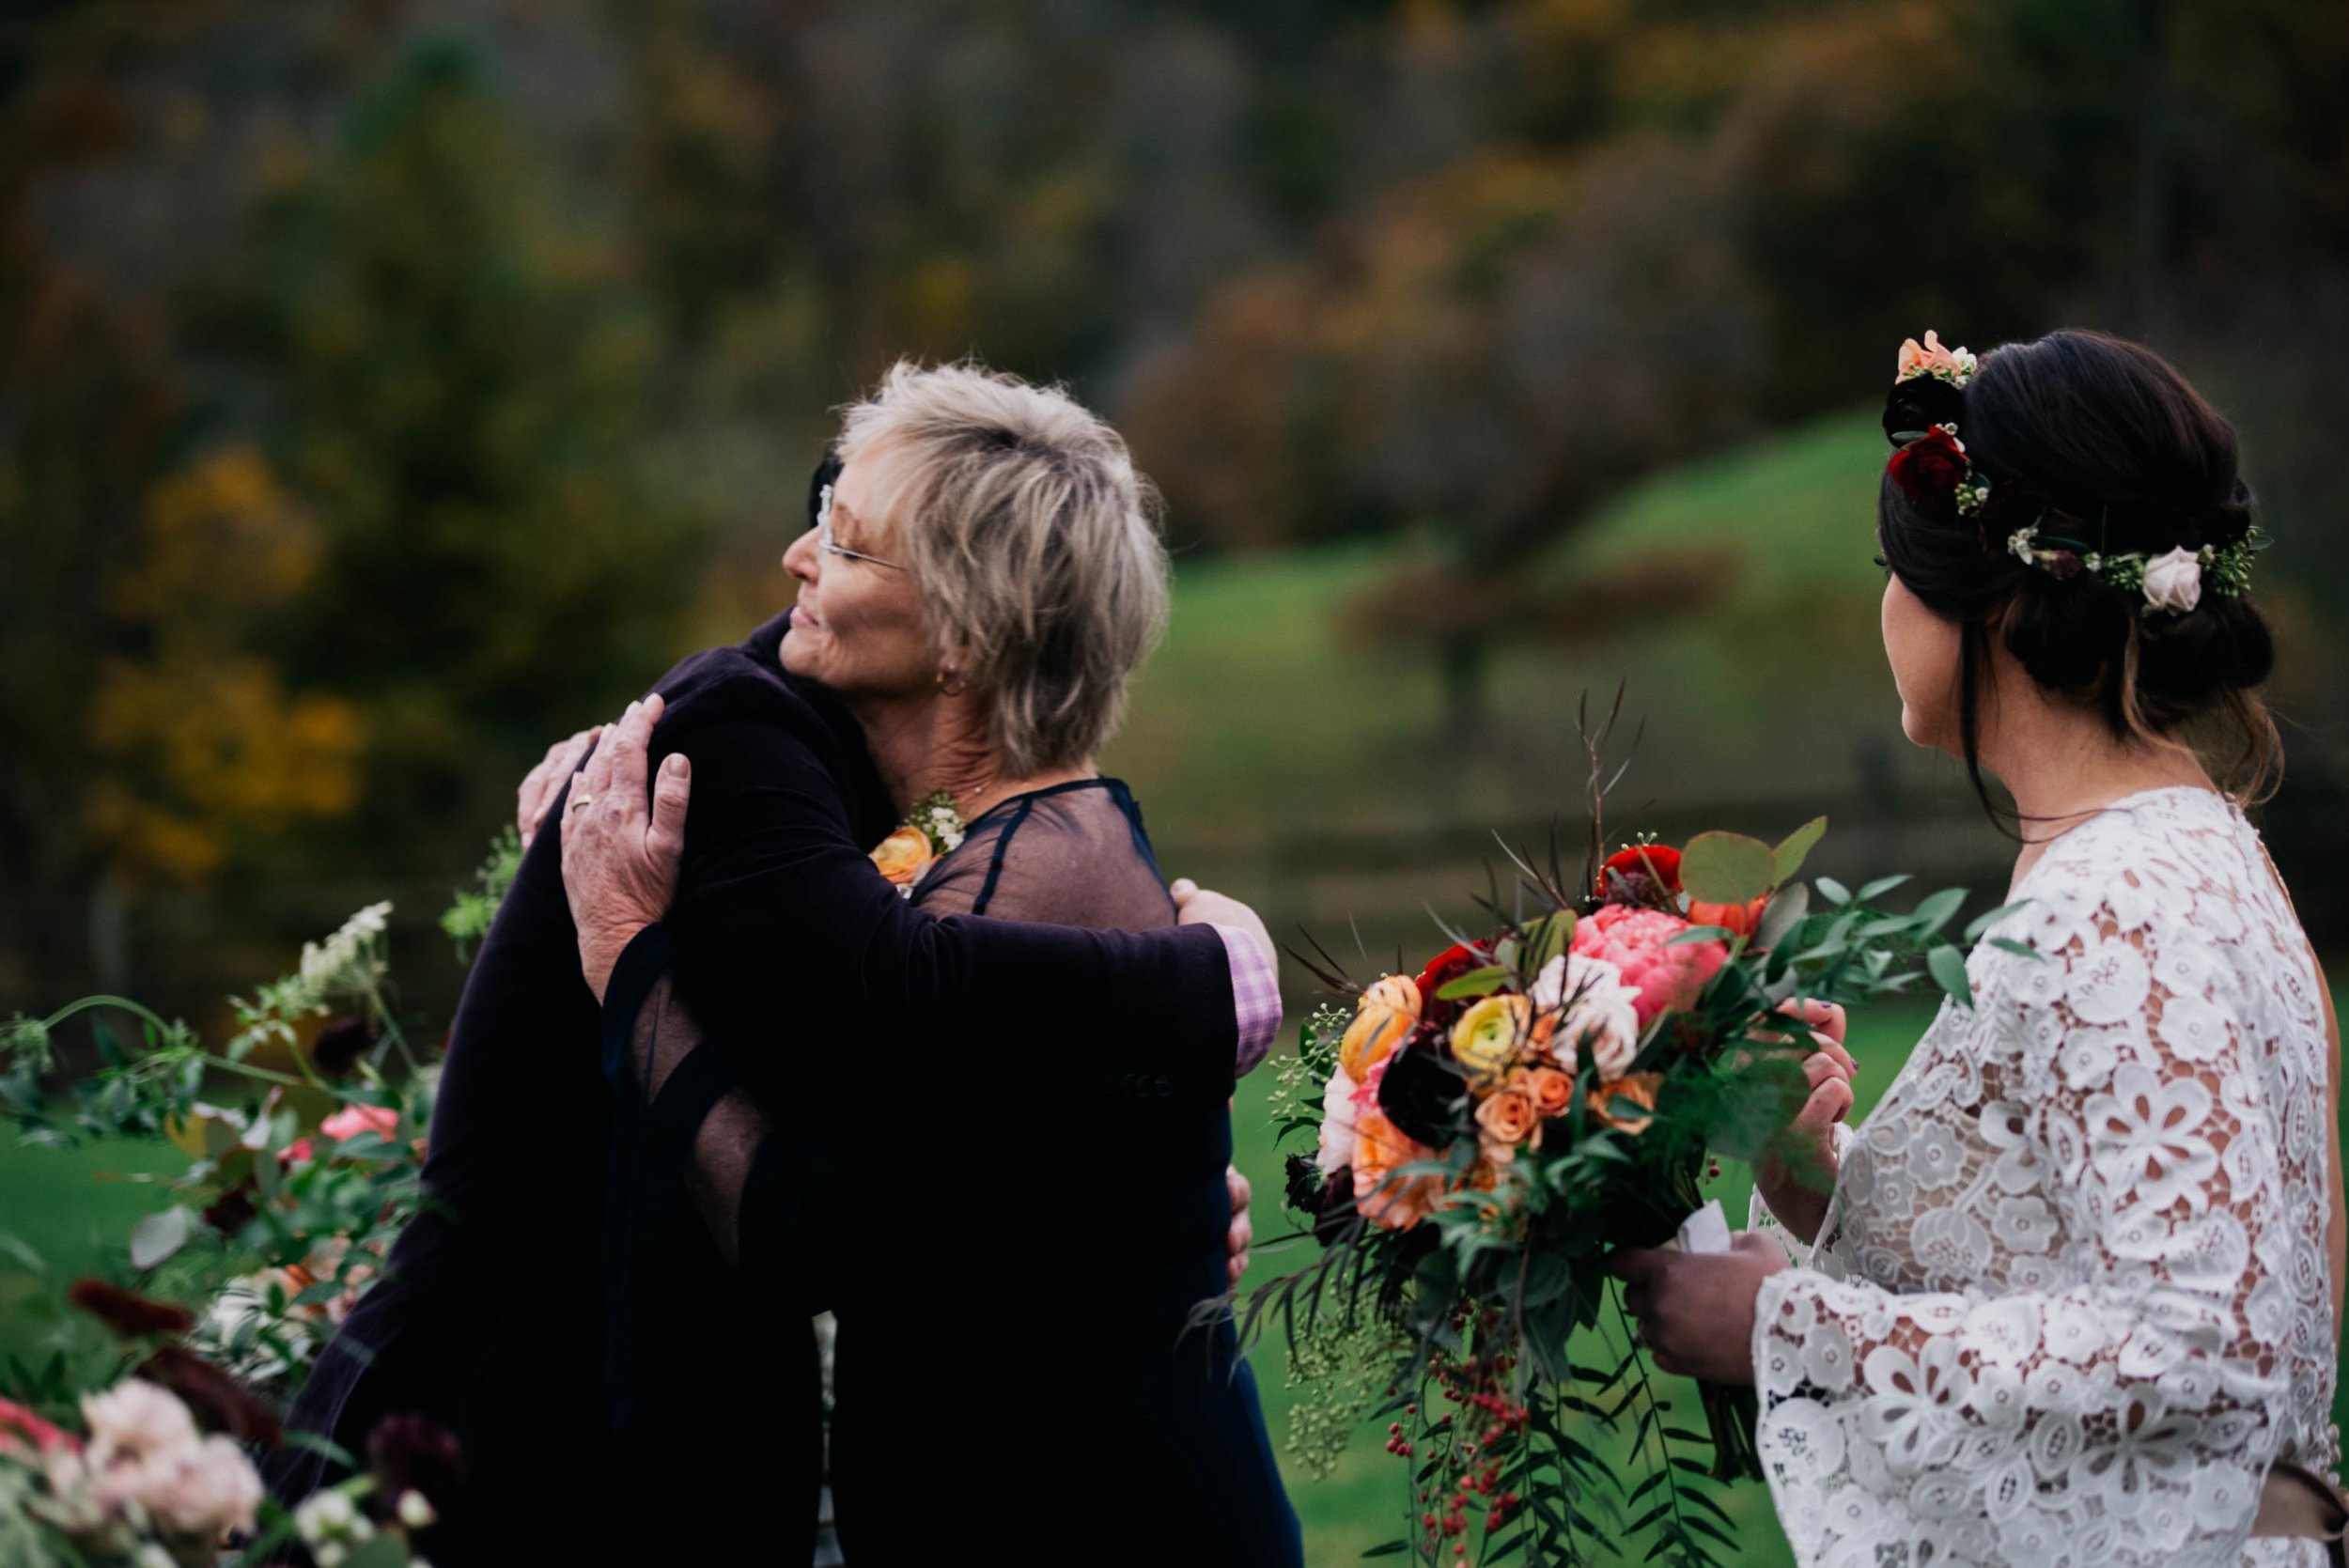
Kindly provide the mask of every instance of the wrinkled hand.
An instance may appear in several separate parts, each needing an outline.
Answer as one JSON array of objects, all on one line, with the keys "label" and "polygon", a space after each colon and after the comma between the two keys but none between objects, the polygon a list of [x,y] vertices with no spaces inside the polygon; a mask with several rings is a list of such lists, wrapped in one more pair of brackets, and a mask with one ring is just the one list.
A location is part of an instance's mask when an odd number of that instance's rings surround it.
[{"label": "wrinkled hand", "polygon": [[1625,1250],[1610,1258],[1607,1270],[1625,1281],[1624,1303],[1639,1323],[1640,1337],[1659,1371],[1724,1385],[1750,1385],[1755,1381],[1751,1352],[1756,1300],[1763,1279],[1789,1265],[1783,1250],[1766,1235],[1743,1231],[1735,1235],[1730,1252],[1691,1255],[1675,1250]]},{"label": "wrinkled hand", "polygon": [[1811,1031],[1811,1048],[1801,1063],[1811,1092],[1792,1122],[1786,1141],[1756,1165],[1755,1182],[1769,1211],[1787,1230],[1807,1244],[1814,1241],[1824,1221],[1835,1172],[1832,1127],[1847,1116],[1854,1103],[1852,1081],[1858,1065],[1843,1045],[1847,1021],[1843,1007],[1815,1001],[1789,1001],[1779,1009]]},{"label": "wrinkled hand", "polygon": [[1252,1188],[1248,1179],[1234,1167],[1227,1165],[1227,1188],[1230,1198],[1232,1217],[1226,1236],[1228,1280],[1231,1286],[1236,1289],[1248,1266],[1252,1235],[1250,1207]]},{"label": "wrinkled hand", "polygon": [[548,811],[578,768],[603,727],[598,724],[550,746],[543,759],[527,773],[518,791],[517,824],[521,844],[526,848],[532,843]]},{"label": "wrinkled hand", "polygon": [[1177,908],[1179,924],[1208,924],[1243,929],[1263,953],[1268,964],[1278,969],[1278,952],[1266,926],[1252,908],[1229,896],[1201,888],[1190,878],[1177,878],[1169,889]]},{"label": "wrinkled hand", "polygon": [[665,705],[658,693],[631,706],[605,736],[584,769],[573,775],[560,827],[565,888],[577,929],[583,977],[600,1002],[617,958],[637,933],[664,917],[676,889],[690,793],[690,764],[681,753],[667,758],[647,807],[646,747]]}]

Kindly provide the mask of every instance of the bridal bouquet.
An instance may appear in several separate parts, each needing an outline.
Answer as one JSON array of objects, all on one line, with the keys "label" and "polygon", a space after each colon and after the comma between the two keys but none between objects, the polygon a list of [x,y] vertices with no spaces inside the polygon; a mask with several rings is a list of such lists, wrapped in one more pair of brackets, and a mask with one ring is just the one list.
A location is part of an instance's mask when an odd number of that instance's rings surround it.
[{"label": "bridal bouquet", "polygon": [[[1311,1132],[1315,1152],[1290,1156],[1286,1199],[1324,1248],[1317,1262],[1254,1293],[1245,1327],[1283,1322],[1299,1373],[1341,1381],[1365,1358],[1383,1368],[1361,1404],[1384,1397],[1389,1452],[1413,1461],[1417,1529],[1408,1544],[1423,1560],[1461,1560],[1478,1526],[1486,1560],[1522,1550],[1530,1560],[1570,1562],[1615,1553],[1626,1533],[1657,1532],[1660,1555],[1695,1561],[1735,1543],[1703,1482],[1754,1474],[1751,1390],[1703,1389],[1709,1433],[1672,1422],[1636,1350],[1590,1361],[1608,1319],[1629,1335],[1604,1265],[1615,1247],[1727,1246],[1727,1230],[1700,1187],[1719,1157],[1766,1157],[1807,1091],[1783,1006],[1798,999],[1851,1005],[1932,979],[1967,1001],[1962,954],[1941,936],[1964,899],[1963,889],[1936,893],[1904,915],[1873,907],[1904,877],[1851,890],[1797,877],[1827,824],[1819,818],[1775,846],[1731,833],[1704,832],[1679,847],[1640,842],[1592,862],[1574,882],[1517,860],[1535,914],[1502,920],[1486,935],[1463,936],[1419,970],[1348,986],[1323,952],[1315,971],[1355,996],[1353,1009],[1325,1008],[1308,1021],[1276,1102],[1282,1134]],[[1601,1459],[1610,1434],[1628,1458]]]}]

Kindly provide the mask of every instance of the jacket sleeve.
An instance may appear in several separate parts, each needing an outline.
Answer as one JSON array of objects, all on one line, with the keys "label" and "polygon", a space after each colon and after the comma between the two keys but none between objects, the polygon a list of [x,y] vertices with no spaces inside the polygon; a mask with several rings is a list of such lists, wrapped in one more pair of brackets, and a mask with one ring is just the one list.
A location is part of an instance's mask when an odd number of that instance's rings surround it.
[{"label": "jacket sleeve", "polygon": [[737,709],[712,722],[662,724],[651,760],[683,750],[694,767],[679,893],[669,920],[677,986],[749,1088],[764,1096],[786,1091],[809,1069],[863,1077],[907,1052],[947,1051],[980,1069],[957,1075],[958,1092],[1077,1097],[1128,1094],[1221,1103],[1231,1095],[1239,1039],[1230,954],[1217,930],[1200,925],[1131,935],[956,916],[941,920],[913,908],[874,868],[815,744],[791,723]]}]

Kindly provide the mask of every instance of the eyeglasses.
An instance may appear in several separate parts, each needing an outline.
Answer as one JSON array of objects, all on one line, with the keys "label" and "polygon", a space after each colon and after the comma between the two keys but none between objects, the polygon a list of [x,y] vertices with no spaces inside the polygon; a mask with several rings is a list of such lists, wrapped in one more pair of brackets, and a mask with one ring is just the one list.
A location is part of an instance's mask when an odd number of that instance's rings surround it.
[{"label": "eyeglasses", "polygon": [[903,571],[910,569],[902,565],[838,545],[833,538],[832,521],[833,487],[827,485],[822,489],[818,504],[816,523],[820,550],[830,554],[865,562],[887,568]]}]

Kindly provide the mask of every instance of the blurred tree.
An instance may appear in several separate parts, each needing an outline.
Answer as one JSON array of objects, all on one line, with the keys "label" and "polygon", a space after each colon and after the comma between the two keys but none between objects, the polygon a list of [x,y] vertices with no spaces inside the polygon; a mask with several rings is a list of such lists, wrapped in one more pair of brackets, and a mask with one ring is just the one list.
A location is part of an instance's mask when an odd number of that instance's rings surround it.
[{"label": "blurred tree", "polygon": [[457,864],[504,808],[519,766],[552,735],[603,717],[673,659],[677,617],[696,576],[707,526],[663,473],[654,394],[655,321],[607,236],[581,224],[470,48],[430,39],[413,48],[353,110],[342,145],[272,196],[226,353],[241,356],[272,394],[262,422],[287,489],[318,525],[323,554],[285,651],[291,669],[349,695],[366,718],[365,789],[334,846],[354,865]]},{"label": "blurred tree", "polygon": [[88,796],[88,816],[108,857],[108,875],[130,891],[210,880],[241,849],[299,819],[341,817],[356,799],[362,723],[351,701],[314,691],[290,693],[276,664],[257,651],[314,586],[322,550],[317,530],[296,512],[256,449],[242,445],[207,455],[154,487],[123,567],[112,575],[110,608],[122,625],[138,629],[134,647],[109,656],[100,669],[89,725],[101,765]]}]

